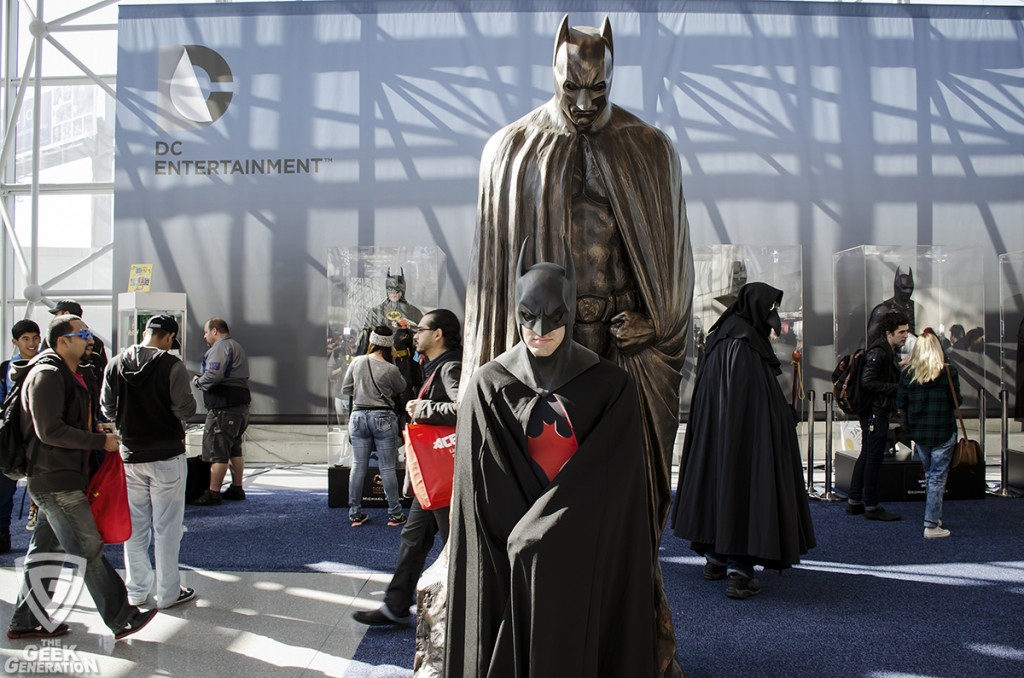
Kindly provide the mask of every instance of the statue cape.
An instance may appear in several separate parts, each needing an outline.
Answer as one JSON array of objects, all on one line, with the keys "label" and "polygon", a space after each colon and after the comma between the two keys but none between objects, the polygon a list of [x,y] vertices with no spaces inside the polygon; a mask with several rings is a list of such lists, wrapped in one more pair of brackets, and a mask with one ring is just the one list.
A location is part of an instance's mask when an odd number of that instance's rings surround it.
[{"label": "statue cape", "polygon": [[[655,343],[632,356],[616,352],[607,357],[626,371],[638,385],[641,412],[658,426],[645,426],[645,449],[650,461],[651,512],[657,519],[652,528],[652,544],[657,544],[667,513],[670,494],[669,470],[678,423],[680,372],[685,355],[693,286],[693,271],[678,155],[666,134],[613,104],[608,122],[598,130],[588,133],[593,158],[604,178],[615,178],[605,186],[626,250],[644,312],[654,323]],[[467,292],[463,384],[467,383],[474,370],[514,345],[519,340],[513,310],[518,247],[530,235],[534,261],[563,262],[562,241],[571,225],[571,172],[578,153],[580,135],[566,127],[553,100],[494,134],[484,149],[481,162],[477,228]]]}]

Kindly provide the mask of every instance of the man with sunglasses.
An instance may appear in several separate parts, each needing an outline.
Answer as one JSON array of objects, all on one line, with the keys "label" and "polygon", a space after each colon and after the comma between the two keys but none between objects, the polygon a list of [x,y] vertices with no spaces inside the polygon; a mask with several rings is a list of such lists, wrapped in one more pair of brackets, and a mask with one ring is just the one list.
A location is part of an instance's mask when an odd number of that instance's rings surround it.
[{"label": "man with sunglasses", "polygon": [[70,628],[59,620],[38,617],[50,595],[33,589],[39,587],[52,592],[53,578],[32,575],[33,568],[51,566],[54,555],[64,553],[86,562],[79,572],[103,620],[118,640],[140,631],[156,614],[156,609],[144,612],[129,603],[124,582],[103,555],[103,543],[91,512],[87,495],[89,450],[118,451],[120,439],[116,434],[102,431],[94,416],[92,401],[80,369],[83,358],[94,337],[79,316],[68,314],[55,317],[49,327],[47,336],[50,347],[25,364],[15,365],[13,378],[16,382],[25,378],[21,414],[21,427],[29,462],[28,491],[39,508],[38,524],[32,535],[24,564],[24,581],[7,633],[8,638],[15,639],[58,637],[69,632]]}]

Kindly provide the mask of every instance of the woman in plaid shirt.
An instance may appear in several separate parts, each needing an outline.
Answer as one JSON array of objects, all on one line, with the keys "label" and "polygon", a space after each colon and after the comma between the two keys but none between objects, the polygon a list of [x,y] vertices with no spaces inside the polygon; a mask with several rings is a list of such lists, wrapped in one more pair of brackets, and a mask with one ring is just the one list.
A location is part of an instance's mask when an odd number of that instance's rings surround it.
[{"label": "woman in plaid shirt", "polygon": [[956,368],[946,362],[939,340],[931,329],[927,328],[915,342],[910,359],[901,375],[897,397],[897,406],[906,413],[906,421],[918,457],[923,464],[927,487],[924,527],[924,538],[948,537],[951,533],[941,525],[942,500],[956,438],[955,406],[946,372],[948,367],[958,403],[960,399],[959,377]]}]

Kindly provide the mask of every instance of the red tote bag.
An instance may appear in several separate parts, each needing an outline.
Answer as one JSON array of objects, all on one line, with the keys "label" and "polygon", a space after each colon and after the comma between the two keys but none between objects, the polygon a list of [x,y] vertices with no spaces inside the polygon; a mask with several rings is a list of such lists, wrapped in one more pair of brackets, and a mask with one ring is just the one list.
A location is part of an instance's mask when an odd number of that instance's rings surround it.
[{"label": "red tote bag", "polygon": [[104,543],[109,544],[122,543],[131,537],[132,529],[123,461],[119,453],[108,451],[100,467],[90,482],[88,490],[88,497],[95,522]]},{"label": "red tote bag", "polygon": [[431,510],[450,506],[453,485],[455,442],[455,427],[410,423],[405,429],[404,434],[406,445],[406,466],[413,492],[423,508]]}]

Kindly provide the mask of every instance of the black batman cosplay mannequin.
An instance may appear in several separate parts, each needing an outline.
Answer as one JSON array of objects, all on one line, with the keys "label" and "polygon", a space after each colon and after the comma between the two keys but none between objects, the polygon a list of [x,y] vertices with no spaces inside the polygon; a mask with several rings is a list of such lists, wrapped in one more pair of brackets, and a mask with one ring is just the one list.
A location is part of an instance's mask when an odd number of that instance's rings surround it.
[{"label": "black batman cosplay mannequin", "polygon": [[893,285],[894,293],[892,297],[883,301],[874,308],[870,315],[866,335],[866,346],[870,346],[877,339],[881,336],[881,320],[892,311],[901,311],[909,320],[910,333],[916,335],[915,322],[914,302],[911,298],[915,288],[912,268],[904,274],[898,266],[894,276]]},{"label": "black batman cosplay mannequin", "polygon": [[654,569],[645,511],[633,510],[646,502],[647,491],[640,408],[629,374],[571,339],[575,315],[575,276],[571,257],[564,267],[546,262],[526,268],[524,247],[517,269],[514,316],[522,341],[476,371],[463,390],[459,419],[451,526],[445,676],[609,676],[657,676]]}]

